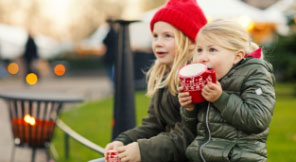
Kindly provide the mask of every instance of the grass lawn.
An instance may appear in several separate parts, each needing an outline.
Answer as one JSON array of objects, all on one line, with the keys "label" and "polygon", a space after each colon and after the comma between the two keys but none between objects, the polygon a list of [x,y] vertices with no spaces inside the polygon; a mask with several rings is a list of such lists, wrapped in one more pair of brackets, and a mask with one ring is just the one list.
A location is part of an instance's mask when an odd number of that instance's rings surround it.
[{"label": "grass lawn", "polygon": [[[270,128],[270,132],[267,143],[268,151],[268,162],[288,162],[296,161],[296,120],[295,116],[296,112],[296,87],[291,84],[278,84],[276,87],[277,99],[276,106]],[[62,113],[61,119],[73,129],[88,139],[104,147],[111,139],[111,123],[113,103],[113,99],[106,99],[106,100],[87,102]],[[65,161],[64,154],[64,148],[63,133],[57,128],[55,134],[52,145],[56,148],[59,158],[55,161],[60,162],[79,162],[86,161],[100,157],[100,155],[85,147],[73,140],[70,140],[70,158]],[[141,119],[145,116],[149,103],[149,99],[145,97],[144,92],[136,92],[136,108],[137,124],[141,124]]]}]

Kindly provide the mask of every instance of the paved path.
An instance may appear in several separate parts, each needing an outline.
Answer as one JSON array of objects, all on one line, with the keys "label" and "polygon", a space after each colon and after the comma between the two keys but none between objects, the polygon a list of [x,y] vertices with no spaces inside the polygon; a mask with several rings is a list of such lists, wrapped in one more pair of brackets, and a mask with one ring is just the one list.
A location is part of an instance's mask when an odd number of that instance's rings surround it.
[{"label": "paved path", "polygon": [[[23,83],[22,80],[16,79],[10,79],[0,80],[0,90],[35,90],[49,92],[59,92],[73,94],[82,96],[86,100],[92,100],[104,98],[112,95],[112,86],[107,77],[102,76],[100,77],[76,77],[54,78],[46,78],[42,79],[39,83],[33,86],[28,86]],[[4,101],[0,99],[0,154],[0,162],[10,162],[10,156],[13,145],[12,138],[11,129],[8,117],[7,106]],[[31,158],[31,150],[29,149],[16,148],[15,157],[15,162],[29,162]],[[41,151],[37,151],[35,162],[46,162],[46,157],[44,151],[40,150]]]}]

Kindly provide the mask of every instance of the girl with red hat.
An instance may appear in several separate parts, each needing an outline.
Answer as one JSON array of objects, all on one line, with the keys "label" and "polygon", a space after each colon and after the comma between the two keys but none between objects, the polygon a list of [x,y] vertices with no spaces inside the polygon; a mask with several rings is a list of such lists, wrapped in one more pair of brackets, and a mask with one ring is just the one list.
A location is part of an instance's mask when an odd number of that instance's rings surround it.
[{"label": "girl with red hat", "polygon": [[195,0],[170,0],[167,4],[156,12],[150,23],[150,27],[153,37],[152,47],[156,60],[154,64],[147,73],[148,82],[147,91],[147,95],[151,97],[151,101],[148,112],[148,116],[142,120],[142,125],[136,127],[120,134],[115,140],[106,146],[105,151],[105,155],[110,150],[116,150],[122,162],[150,162],[154,161],[171,162],[186,162],[185,150],[194,138],[194,134],[181,123],[180,106],[176,95],[178,82],[177,71],[180,67],[188,63],[192,60],[192,56],[197,52],[195,42],[196,36],[200,28],[207,23],[206,19],[204,14],[197,4]]}]

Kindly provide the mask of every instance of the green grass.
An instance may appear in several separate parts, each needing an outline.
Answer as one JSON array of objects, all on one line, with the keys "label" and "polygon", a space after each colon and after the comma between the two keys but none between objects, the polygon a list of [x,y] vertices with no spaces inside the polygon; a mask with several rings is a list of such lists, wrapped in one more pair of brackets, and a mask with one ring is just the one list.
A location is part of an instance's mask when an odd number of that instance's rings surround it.
[{"label": "green grass", "polygon": [[269,162],[292,162],[296,161],[296,117],[295,119],[296,113],[296,103],[295,88],[295,84],[277,84],[276,87],[277,100],[275,109],[272,121],[270,127],[270,131],[267,143]]},{"label": "green grass", "polygon": [[[277,100],[273,118],[270,127],[270,131],[267,144],[268,152],[268,162],[288,162],[296,161],[296,107],[296,95],[295,97],[296,87],[292,84],[285,83],[287,84],[277,84],[276,87]],[[104,147],[111,139],[111,124],[113,101],[112,99],[105,99],[107,100],[88,102],[73,108],[68,111],[62,113],[61,119],[73,129],[88,139]],[[100,157],[101,156],[73,140],[70,140],[70,158],[66,161],[64,157],[63,140],[63,133],[57,128],[54,136],[53,144],[57,150],[59,157],[58,162],[81,162]],[[149,103],[149,99],[144,96],[144,92],[136,92],[136,108],[137,124],[140,124],[141,120],[146,114]]]}]

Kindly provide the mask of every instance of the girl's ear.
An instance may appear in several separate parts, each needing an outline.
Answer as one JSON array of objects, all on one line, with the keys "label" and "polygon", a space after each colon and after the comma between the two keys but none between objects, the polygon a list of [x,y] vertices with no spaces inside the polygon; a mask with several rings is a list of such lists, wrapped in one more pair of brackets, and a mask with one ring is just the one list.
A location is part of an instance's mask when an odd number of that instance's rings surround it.
[{"label": "girl's ear", "polygon": [[242,59],[245,57],[245,52],[242,50],[241,50],[235,53],[234,65],[235,64],[236,64]]}]

